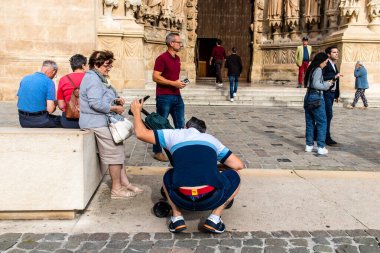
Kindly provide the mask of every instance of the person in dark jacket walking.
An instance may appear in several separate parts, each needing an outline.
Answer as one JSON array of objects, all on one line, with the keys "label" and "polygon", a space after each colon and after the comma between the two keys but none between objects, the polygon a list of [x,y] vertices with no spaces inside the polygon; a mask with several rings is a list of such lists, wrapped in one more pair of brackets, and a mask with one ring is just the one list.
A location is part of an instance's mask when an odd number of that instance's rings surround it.
[{"label": "person in dark jacket walking", "polygon": [[237,48],[233,46],[232,50],[232,54],[227,57],[226,60],[225,66],[228,70],[228,74],[230,85],[230,101],[233,102],[237,92],[238,86],[238,80],[243,68],[241,59],[239,55],[237,55]]}]

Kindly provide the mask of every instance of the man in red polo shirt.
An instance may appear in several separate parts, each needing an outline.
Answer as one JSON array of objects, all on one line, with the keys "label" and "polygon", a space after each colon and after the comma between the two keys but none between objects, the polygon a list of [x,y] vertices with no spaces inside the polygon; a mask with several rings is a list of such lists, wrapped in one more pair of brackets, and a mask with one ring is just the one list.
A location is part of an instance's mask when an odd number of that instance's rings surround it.
[{"label": "man in red polo shirt", "polygon": [[[184,88],[187,85],[179,79],[181,66],[179,57],[177,54],[183,46],[179,33],[169,33],[166,37],[166,43],[168,50],[156,58],[153,74],[153,81],[157,82],[156,91],[156,109],[157,113],[166,118],[170,114],[173,120],[174,126],[176,129],[184,128],[184,104],[179,90]],[[160,145],[153,145],[153,152],[155,153],[154,158],[161,161],[168,161],[168,158],[162,153],[162,149]]]},{"label": "man in red polo shirt", "polygon": [[215,62],[216,74],[216,84],[218,87],[222,87],[223,86],[222,73],[222,69],[224,61],[226,57],[225,49],[221,46],[222,42],[219,38],[216,43],[216,46],[213,48],[211,56],[209,63],[209,65],[212,65],[212,62],[213,58]]}]

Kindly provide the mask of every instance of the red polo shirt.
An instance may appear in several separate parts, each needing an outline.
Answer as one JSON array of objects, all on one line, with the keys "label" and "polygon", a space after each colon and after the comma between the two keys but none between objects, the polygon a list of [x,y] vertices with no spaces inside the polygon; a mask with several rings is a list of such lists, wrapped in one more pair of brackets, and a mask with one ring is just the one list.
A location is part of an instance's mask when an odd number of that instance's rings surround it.
[{"label": "red polo shirt", "polygon": [[[68,76],[64,76],[60,79],[57,92],[57,100],[64,100],[67,104],[70,99],[72,93],[74,89],[73,85],[71,83],[67,77]],[[83,78],[85,74],[86,73],[77,72],[79,73],[73,73],[69,74],[70,77],[75,85],[75,86],[79,87]],[[66,106],[61,110],[65,112],[66,108]]]},{"label": "red polo shirt", "polygon": [[212,51],[211,57],[212,56],[214,60],[224,60],[226,57],[225,49],[221,46],[215,46]]},{"label": "red polo shirt", "polygon": [[[181,66],[180,59],[176,54],[174,58],[167,50],[166,52],[157,57],[156,62],[155,60],[154,70],[157,71],[161,72],[162,77],[172,81],[175,81],[179,79]],[[174,86],[168,85],[157,84],[156,89],[156,96],[159,95],[180,95],[180,90]]]}]

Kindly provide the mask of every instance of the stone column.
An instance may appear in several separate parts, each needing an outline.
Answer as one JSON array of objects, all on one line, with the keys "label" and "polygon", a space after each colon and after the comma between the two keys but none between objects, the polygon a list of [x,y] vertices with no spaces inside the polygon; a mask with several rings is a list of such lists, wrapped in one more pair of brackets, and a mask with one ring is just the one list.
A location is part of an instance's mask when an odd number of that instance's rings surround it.
[{"label": "stone column", "polygon": [[339,6],[339,1],[337,0],[328,0],[327,2],[326,0],[325,11],[326,17],[329,25],[326,28],[328,34],[337,31],[338,27]]},{"label": "stone column", "polygon": [[299,28],[299,0],[285,0],[285,25],[287,26],[291,41],[298,41],[300,33]]},{"label": "stone column", "polygon": [[273,40],[274,42],[278,42],[281,38],[281,29],[283,24],[282,22],[283,8],[282,10],[283,5],[283,1],[281,0],[268,0],[267,12],[268,14],[269,25],[273,30],[272,34]]}]

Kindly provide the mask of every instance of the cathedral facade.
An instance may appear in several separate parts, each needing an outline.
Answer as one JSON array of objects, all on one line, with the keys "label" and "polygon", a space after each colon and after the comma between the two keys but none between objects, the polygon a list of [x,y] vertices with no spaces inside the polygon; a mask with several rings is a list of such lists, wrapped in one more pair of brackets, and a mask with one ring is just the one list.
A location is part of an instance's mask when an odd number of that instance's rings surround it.
[{"label": "cathedral facade", "polygon": [[303,36],[309,36],[309,44],[313,46],[313,54],[331,45],[337,45],[340,50],[339,68],[345,77],[341,83],[343,89],[352,89],[354,81],[353,73],[355,62],[359,60],[364,62],[369,74],[369,81],[374,89],[379,86],[375,81],[380,79],[378,68],[380,61],[380,0],[235,0],[128,0],[42,0],[30,1],[15,0],[1,1],[0,32],[0,54],[3,60],[0,64],[0,100],[15,100],[20,79],[25,75],[38,71],[43,59],[54,59],[60,67],[57,79],[70,72],[68,60],[71,55],[78,53],[89,56],[94,49],[105,49],[113,51],[116,59],[110,78],[113,85],[119,90],[131,88],[143,88],[150,83],[155,59],[161,53],[165,51],[165,37],[168,32],[179,32],[184,42],[184,49],[180,52],[181,62],[181,75],[193,80],[210,77],[207,61],[215,39],[222,39],[227,51],[234,46],[238,48],[243,60],[244,70],[242,77],[253,83],[271,83],[279,85],[286,83],[296,83],[298,69],[294,61],[295,51]]}]

